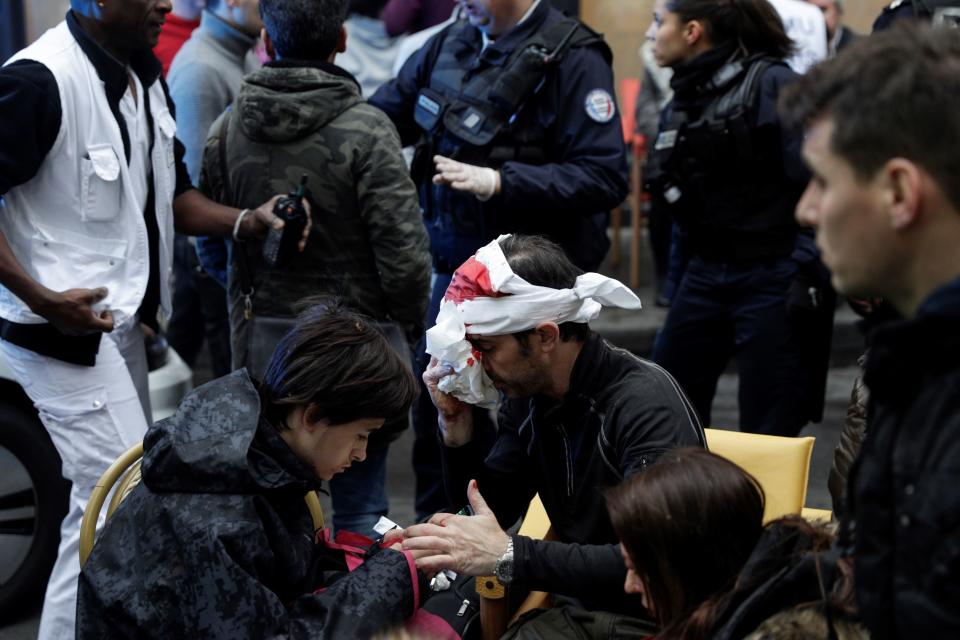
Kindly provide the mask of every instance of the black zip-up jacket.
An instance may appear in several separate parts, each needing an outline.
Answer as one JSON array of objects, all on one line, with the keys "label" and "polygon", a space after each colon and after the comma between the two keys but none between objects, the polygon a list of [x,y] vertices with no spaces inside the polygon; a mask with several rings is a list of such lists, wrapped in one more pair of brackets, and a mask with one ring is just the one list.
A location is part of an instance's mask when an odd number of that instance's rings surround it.
[{"label": "black zip-up jacket", "polygon": [[873,638],[960,638],[960,491],[956,490],[960,479],[960,277],[934,292],[918,309],[914,319],[885,325],[873,333],[863,378],[871,393],[868,409],[868,428],[859,459],[851,472],[848,494],[855,528],[848,521],[844,529],[849,534],[853,529],[856,591],[861,614]]},{"label": "black zip-up jacket", "polygon": [[651,465],[666,449],[706,445],[699,418],[674,379],[662,367],[613,346],[595,334],[589,335],[571,373],[570,389],[561,403],[539,395],[523,401],[507,400],[500,409],[497,434],[492,440],[481,437],[459,448],[442,447],[446,487],[453,504],[466,504],[466,483],[476,477],[479,489],[503,526],[509,526],[523,515],[532,497],[538,492],[559,541],[542,541],[514,535],[515,582],[529,588],[577,598],[588,609],[636,614],[639,604],[622,592],[626,572],[601,492]]}]

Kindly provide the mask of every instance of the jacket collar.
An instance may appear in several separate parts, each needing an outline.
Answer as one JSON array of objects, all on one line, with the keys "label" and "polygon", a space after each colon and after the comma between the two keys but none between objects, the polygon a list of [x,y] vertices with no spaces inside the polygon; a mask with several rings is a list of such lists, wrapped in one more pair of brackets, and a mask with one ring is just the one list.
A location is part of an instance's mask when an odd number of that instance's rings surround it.
[{"label": "jacket collar", "polygon": [[543,395],[537,395],[532,400],[532,404],[539,414],[548,415],[574,402],[584,396],[590,396],[596,387],[602,384],[603,377],[601,371],[603,367],[603,362],[597,362],[603,347],[603,340],[598,334],[591,332],[585,341],[572,369],[569,388],[562,401],[558,401]]},{"label": "jacket collar", "polygon": [[919,307],[914,318],[888,322],[879,326],[871,335],[865,370],[864,380],[876,397],[909,399],[915,396],[916,390],[923,380],[922,372],[946,373],[955,370],[960,352],[960,277],[934,291]]},{"label": "jacket collar", "polygon": [[[69,30],[96,70],[104,85],[107,98],[112,110],[116,109],[129,85],[126,67],[104,49],[84,31],[72,10],[66,14],[66,20]],[[138,77],[145,91],[160,77],[162,66],[151,50],[147,49],[135,54],[130,61],[130,67]]]},{"label": "jacket collar", "polygon": [[703,97],[703,87],[709,83],[713,75],[727,62],[731,60],[737,49],[737,44],[732,42],[719,45],[698,55],[690,60],[677,64],[674,68],[674,74],[671,79],[671,87],[679,97],[691,99]]},{"label": "jacket collar", "polygon": [[242,60],[245,56],[256,43],[256,39],[232,26],[208,10],[204,10],[201,15],[200,24],[196,31],[196,35],[214,42],[237,59]]},{"label": "jacket collar", "polygon": [[251,473],[259,485],[266,489],[286,489],[291,488],[300,491],[321,489],[322,483],[307,465],[298,458],[283,439],[277,429],[261,417],[258,424],[256,433],[248,454],[248,462]]},{"label": "jacket collar", "polygon": [[290,58],[270,61],[263,66],[270,68],[275,68],[279,69],[288,68],[314,68],[332,75],[348,79],[356,85],[358,90],[360,89],[360,84],[352,74],[341,67],[329,62],[322,60],[303,60]]},{"label": "jacket collar", "polygon": [[960,278],[956,278],[937,289],[921,303],[916,312],[917,320],[932,316],[943,316],[960,320]]},{"label": "jacket collar", "polygon": [[278,430],[261,417],[260,397],[255,382],[250,379],[245,369],[239,369],[228,375],[203,385],[192,391],[183,399],[173,416],[155,423],[144,437],[143,479],[154,492],[192,492],[246,494],[267,490],[285,490],[304,491],[321,487],[321,482],[304,462],[299,460],[283,439]]},{"label": "jacket collar", "polygon": [[603,339],[598,334],[591,332],[585,341],[571,372],[570,386],[565,397],[565,401],[574,397],[590,393],[602,378],[598,370],[603,364],[597,361],[602,348]]}]

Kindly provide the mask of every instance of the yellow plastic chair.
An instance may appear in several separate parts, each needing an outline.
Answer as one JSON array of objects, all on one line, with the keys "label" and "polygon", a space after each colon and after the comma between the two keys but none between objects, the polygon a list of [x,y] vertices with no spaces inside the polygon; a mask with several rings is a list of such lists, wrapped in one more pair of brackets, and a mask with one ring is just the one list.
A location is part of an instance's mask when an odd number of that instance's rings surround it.
[{"label": "yellow plastic chair", "polygon": [[[80,566],[84,565],[92,550],[95,540],[97,520],[103,504],[116,483],[116,487],[107,509],[106,518],[109,519],[120,504],[141,480],[141,468],[143,445],[140,441],[121,455],[107,470],[97,482],[89,500],[82,519],[80,532],[79,551]],[[321,504],[315,491],[309,491],[305,496],[305,501],[312,518],[316,530],[324,527],[324,519]]]},{"label": "yellow plastic chair", "polygon": [[[511,615],[506,587],[494,576],[476,577],[476,589],[480,597],[481,640],[493,640],[502,636],[508,626],[513,624],[518,618],[528,611],[538,608],[548,608],[553,605],[547,592],[531,591],[515,612]],[[517,534],[536,539],[555,540],[550,521],[538,493],[531,501]]]},{"label": "yellow plastic chair", "polygon": [[709,450],[732,461],[754,476],[763,488],[766,498],[764,523],[786,515],[799,514],[812,520],[829,520],[830,512],[826,510],[804,509],[810,464],[815,437],[781,437],[707,428],[705,432]]}]

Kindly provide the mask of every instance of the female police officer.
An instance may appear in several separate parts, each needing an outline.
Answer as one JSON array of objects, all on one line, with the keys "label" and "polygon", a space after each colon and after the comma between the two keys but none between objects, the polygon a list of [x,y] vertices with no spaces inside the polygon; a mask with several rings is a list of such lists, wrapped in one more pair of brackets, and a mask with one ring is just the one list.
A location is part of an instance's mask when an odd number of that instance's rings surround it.
[{"label": "female police officer", "polygon": [[707,425],[717,380],[731,356],[736,355],[740,377],[739,399],[742,430],[794,435],[804,423],[805,374],[799,348],[787,322],[787,293],[798,269],[791,256],[799,238],[792,212],[808,177],[799,156],[799,138],[782,129],[775,110],[779,90],[795,76],[783,61],[794,48],[776,12],[766,0],[669,0],[655,11],[654,54],[659,64],[673,68],[674,98],[664,111],[652,158],[654,167],[650,179],[654,194],[670,211],[679,231],[675,239],[689,258],[677,294],[654,350],[654,360],[669,370],[682,385]]}]

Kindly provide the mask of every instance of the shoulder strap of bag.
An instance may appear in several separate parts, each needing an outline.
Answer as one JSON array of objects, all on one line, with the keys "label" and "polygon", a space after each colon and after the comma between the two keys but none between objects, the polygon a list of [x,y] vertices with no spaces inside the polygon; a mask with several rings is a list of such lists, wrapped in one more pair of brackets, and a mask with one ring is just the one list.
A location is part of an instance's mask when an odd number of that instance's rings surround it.
[{"label": "shoulder strap of bag", "polygon": [[[226,149],[229,124],[232,117],[232,107],[228,107],[222,118],[219,129],[218,150],[221,179],[223,187],[223,203],[228,205],[232,200],[231,196],[233,192],[231,186],[226,158],[227,156]],[[244,302],[244,318],[249,321],[253,316],[252,299],[254,291],[244,246],[237,246],[233,253],[237,256],[238,274],[240,282],[241,292]],[[238,244],[243,245],[242,241],[237,240]]]}]

